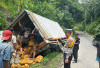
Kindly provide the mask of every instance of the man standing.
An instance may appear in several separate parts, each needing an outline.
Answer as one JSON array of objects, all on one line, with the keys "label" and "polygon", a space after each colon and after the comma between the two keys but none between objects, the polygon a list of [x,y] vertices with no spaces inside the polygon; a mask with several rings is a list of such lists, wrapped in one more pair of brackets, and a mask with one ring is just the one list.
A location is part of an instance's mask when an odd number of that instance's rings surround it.
[{"label": "man standing", "polygon": [[30,55],[30,57],[33,52],[33,61],[36,55],[36,51],[37,47],[39,44],[40,42],[41,44],[42,39],[40,39],[41,37],[38,30],[35,28],[32,32],[32,33],[34,37],[34,43],[33,50]]},{"label": "man standing", "polygon": [[20,21],[19,22],[20,29],[19,34],[17,38],[17,42],[19,42],[20,46],[20,51],[21,49],[22,43],[24,34],[26,30],[25,26],[22,25]]},{"label": "man standing", "polygon": [[9,64],[11,56],[11,48],[9,44],[7,43],[11,41],[12,37],[12,32],[8,30],[4,30],[6,31],[3,31],[2,36],[2,41],[0,43],[0,68],[10,68],[10,64]]},{"label": "man standing", "polygon": [[[7,43],[10,45],[11,48],[11,56],[13,55],[16,56],[17,55],[17,52],[16,52],[16,45],[17,45],[16,36],[14,35],[15,32],[14,32],[14,29],[13,28],[10,28],[10,30],[12,32],[12,38],[10,42]],[[11,59],[11,61],[10,61],[11,63],[15,63],[15,58],[14,59]],[[11,57],[11,58],[13,58]]]},{"label": "man standing", "polygon": [[16,45],[17,45],[16,36],[14,34],[14,29],[12,27],[10,30],[12,33],[12,38],[10,42],[9,43],[11,47],[12,51],[12,53],[15,53]]},{"label": "man standing", "polygon": [[26,52],[29,44],[29,40],[31,32],[31,28],[27,28],[24,34],[21,47],[21,54],[23,50],[23,48],[27,47],[26,48],[26,50],[25,50]]},{"label": "man standing", "polygon": [[67,30],[66,34],[67,38],[66,42],[64,46],[64,68],[70,68],[70,66],[72,58],[72,54],[74,45],[74,41],[72,37],[71,36],[71,31],[69,30]]},{"label": "man standing", "polygon": [[73,51],[74,63],[77,63],[78,55],[79,46],[80,42],[80,38],[77,36],[80,34],[75,34],[75,42],[74,46]]}]

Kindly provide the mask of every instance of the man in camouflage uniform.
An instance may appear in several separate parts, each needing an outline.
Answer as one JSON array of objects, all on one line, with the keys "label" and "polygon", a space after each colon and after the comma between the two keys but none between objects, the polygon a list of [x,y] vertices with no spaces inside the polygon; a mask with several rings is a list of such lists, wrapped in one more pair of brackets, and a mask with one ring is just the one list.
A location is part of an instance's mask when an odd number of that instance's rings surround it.
[{"label": "man in camouflage uniform", "polygon": [[67,30],[66,34],[67,38],[66,42],[64,46],[64,68],[70,68],[70,66],[72,58],[72,54],[74,45],[74,41],[72,37],[71,36],[71,31],[69,30]]}]

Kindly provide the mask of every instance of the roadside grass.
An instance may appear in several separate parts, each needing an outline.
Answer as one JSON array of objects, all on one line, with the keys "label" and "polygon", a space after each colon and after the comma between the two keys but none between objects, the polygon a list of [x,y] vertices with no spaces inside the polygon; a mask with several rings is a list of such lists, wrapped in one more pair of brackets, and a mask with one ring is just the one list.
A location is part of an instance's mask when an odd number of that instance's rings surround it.
[{"label": "roadside grass", "polygon": [[31,65],[30,68],[57,68],[59,64],[60,63],[63,56],[63,53],[59,52],[54,52],[50,53],[43,58],[43,62],[34,64],[35,65]]},{"label": "roadside grass", "polygon": [[85,33],[92,37],[94,37],[94,35],[87,32]]}]

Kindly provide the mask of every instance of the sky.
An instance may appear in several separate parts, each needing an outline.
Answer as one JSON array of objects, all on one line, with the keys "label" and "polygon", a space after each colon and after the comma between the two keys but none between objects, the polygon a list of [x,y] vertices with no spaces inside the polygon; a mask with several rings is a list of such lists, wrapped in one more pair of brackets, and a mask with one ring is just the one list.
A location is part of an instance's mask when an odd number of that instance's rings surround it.
[{"label": "sky", "polygon": [[81,1],[90,1],[88,0],[78,0],[80,4],[81,3],[83,2]]},{"label": "sky", "polygon": [[78,0],[80,4],[82,2],[83,1],[79,0]]}]

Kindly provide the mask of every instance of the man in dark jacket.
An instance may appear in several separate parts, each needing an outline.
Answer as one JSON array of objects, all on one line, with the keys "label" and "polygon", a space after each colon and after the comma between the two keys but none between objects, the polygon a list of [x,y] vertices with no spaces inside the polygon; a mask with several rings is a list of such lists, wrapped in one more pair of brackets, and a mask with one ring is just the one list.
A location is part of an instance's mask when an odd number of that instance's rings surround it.
[{"label": "man in dark jacket", "polygon": [[78,55],[79,46],[80,42],[80,38],[77,36],[80,34],[75,34],[75,42],[74,46],[73,51],[74,63],[77,63]]}]

